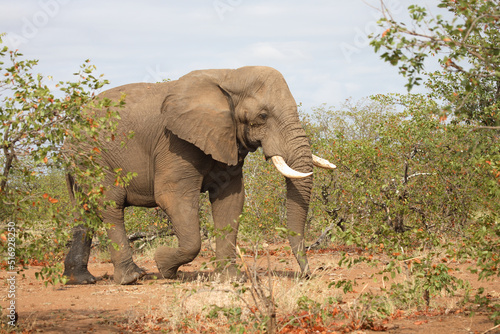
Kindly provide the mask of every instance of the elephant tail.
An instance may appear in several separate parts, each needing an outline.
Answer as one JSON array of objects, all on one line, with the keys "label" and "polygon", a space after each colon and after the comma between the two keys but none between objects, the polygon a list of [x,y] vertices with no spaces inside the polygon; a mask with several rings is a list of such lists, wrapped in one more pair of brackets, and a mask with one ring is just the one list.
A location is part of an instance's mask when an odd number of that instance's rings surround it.
[{"label": "elephant tail", "polygon": [[74,177],[69,173],[67,173],[66,176],[66,183],[69,196],[70,200],[73,205],[76,205],[76,200],[75,196],[76,186],[77,188]]}]

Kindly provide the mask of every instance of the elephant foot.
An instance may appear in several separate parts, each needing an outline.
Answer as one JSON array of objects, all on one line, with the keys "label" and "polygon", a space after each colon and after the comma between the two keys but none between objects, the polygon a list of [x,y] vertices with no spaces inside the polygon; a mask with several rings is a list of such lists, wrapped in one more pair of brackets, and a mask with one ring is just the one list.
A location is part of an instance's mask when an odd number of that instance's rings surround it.
[{"label": "elephant foot", "polygon": [[176,279],[177,277],[177,271],[179,267],[180,266],[172,266],[166,263],[159,261],[155,255],[155,259],[158,270],[162,277],[166,279]]},{"label": "elephant foot", "polygon": [[247,281],[248,279],[247,275],[243,272],[238,269],[234,268],[236,269],[233,271],[228,270],[224,270],[220,272],[220,278],[221,282],[239,282],[243,283]]},{"label": "elephant foot", "polygon": [[85,269],[79,270],[75,270],[72,272],[70,272],[66,270],[64,271],[63,275],[67,277],[68,281],[64,284],[69,285],[78,285],[95,284],[97,280],[96,279],[86,268]]},{"label": "elephant foot", "polygon": [[132,262],[133,263],[125,266],[115,266],[114,273],[114,280],[116,284],[126,285],[135,283],[137,280],[146,275],[146,271],[138,266]]},{"label": "elephant foot", "polygon": [[177,275],[177,268],[173,269],[166,269],[162,268],[157,262],[157,266],[162,277],[166,279],[174,279],[178,278]]},{"label": "elephant foot", "polygon": [[162,246],[157,249],[154,258],[158,269],[163,278],[168,279],[177,279],[177,271],[181,264],[176,263],[172,261],[176,259],[175,249],[166,246]]},{"label": "elephant foot", "polygon": [[223,266],[221,265],[217,266],[214,272],[220,275],[220,280],[224,282],[232,281],[245,282],[247,279],[247,275],[246,275],[241,267],[233,263],[227,263],[227,264]]}]

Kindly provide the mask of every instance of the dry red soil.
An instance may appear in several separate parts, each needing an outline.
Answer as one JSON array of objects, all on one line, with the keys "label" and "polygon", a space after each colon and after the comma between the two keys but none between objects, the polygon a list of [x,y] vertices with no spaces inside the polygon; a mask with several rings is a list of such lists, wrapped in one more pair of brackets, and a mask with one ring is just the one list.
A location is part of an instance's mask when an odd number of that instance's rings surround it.
[{"label": "dry red soil", "polygon": [[[193,332],[220,333],[229,332],[227,320],[209,320],[206,315],[212,304],[222,306],[240,302],[239,298],[231,298],[234,287],[228,283],[213,282],[213,278],[208,278],[210,271],[203,266],[214,253],[204,250],[192,264],[181,267],[183,278],[176,280],[161,279],[153,260],[143,256],[137,258],[136,262],[150,273],[135,285],[125,286],[114,285],[112,278],[113,268],[111,263],[93,258],[89,266],[90,271],[100,279],[97,284],[84,286],[45,285],[34,277],[40,267],[33,266],[17,276],[16,304],[19,317],[17,331],[27,333],[156,333],[188,331]],[[310,252],[308,256],[313,273],[311,280],[304,280],[296,278],[298,268],[292,255],[281,245],[271,252],[271,256],[262,256],[255,264],[254,257],[248,255],[243,258],[250,267],[253,262],[264,277],[269,262],[273,272],[272,278],[274,295],[277,302],[278,330],[282,332],[303,333],[328,333],[343,332],[340,326],[320,329],[293,327],[280,320],[280,314],[291,316],[288,312],[297,306],[296,300],[303,295],[322,303],[328,296],[340,298],[344,309],[357,300],[361,292],[378,293],[383,286],[382,280],[375,281],[370,275],[378,270],[361,263],[349,269],[338,266],[339,253],[333,249],[320,252]],[[476,310],[472,314],[467,307],[457,307],[460,296],[441,296],[434,307],[425,311],[397,312],[387,319],[379,321],[375,329],[390,333],[500,333],[488,316],[487,310]],[[496,280],[478,282],[475,276],[466,271],[467,264],[461,264],[460,277],[469,280],[475,289],[484,287],[488,296],[498,302],[500,291],[500,281]],[[352,279],[356,281],[354,292],[345,294],[327,285],[340,279]],[[372,329],[350,329],[354,333],[373,333]],[[8,301],[6,297],[0,303],[4,311]],[[0,332],[9,330],[4,321]],[[7,278],[5,272],[0,278],[5,283]],[[244,299],[251,300],[247,292]],[[188,327],[182,327],[183,323],[190,323]]]}]

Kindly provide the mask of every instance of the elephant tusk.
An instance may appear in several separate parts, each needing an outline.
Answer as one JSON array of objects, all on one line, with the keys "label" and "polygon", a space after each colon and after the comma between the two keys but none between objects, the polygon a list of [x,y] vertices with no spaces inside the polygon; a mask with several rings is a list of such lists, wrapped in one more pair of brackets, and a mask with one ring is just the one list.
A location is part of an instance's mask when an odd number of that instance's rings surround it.
[{"label": "elephant tusk", "polygon": [[313,164],[318,167],[326,169],[335,169],[336,167],[337,166],[333,164],[327,160],[319,157],[315,155],[312,155],[313,160]]},{"label": "elephant tusk", "polygon": [[281,156],[273,156],[271,159],[275,166],[281,174],[288,178],[295,179],[308,177],[308,176],[312,175],[312,172],[308,173],[304,173],[296,171],[289,167]]}]

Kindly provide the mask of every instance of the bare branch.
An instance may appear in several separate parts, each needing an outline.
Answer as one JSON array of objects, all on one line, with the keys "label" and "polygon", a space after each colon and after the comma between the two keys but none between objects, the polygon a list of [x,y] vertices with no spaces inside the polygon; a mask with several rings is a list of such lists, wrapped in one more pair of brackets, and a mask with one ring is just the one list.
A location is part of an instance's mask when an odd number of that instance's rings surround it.
[{"label": "bare branch", "polygon": [[473,127],[472,131],[483,129],[489,129],[500,130],[500,126],[479,126],[474,128]]},{"label": "bare branch", "polygon": [[[412,174],[406,177],[406,181],[407,181],[412,178],[418,176],[428,176],[435,175],[435,173],[428,173],[422,172],[419,172]],[[404,177],[401,182],[404,183],[406,183]]]},{"label": "bare branch", "polygon": [[307,251],[314,249],[320,246],[324,241],[329,234],[329,233],[335,226],[339,226],[342,230],[343,223],[345,219],[341,218],[337,221],[333,222],[327,227],[316,241],[306,248]]},{"label": "bare branch", "polygon": [[479,20],[484,18],[489,17],[496,19],[498,19],[500,16],[497,15],[485,14],[476,18],[472,23],[462,40],[462,44],[465,44],[465,41],[469,38],[470,34],[475,26],[476,26]]}]

